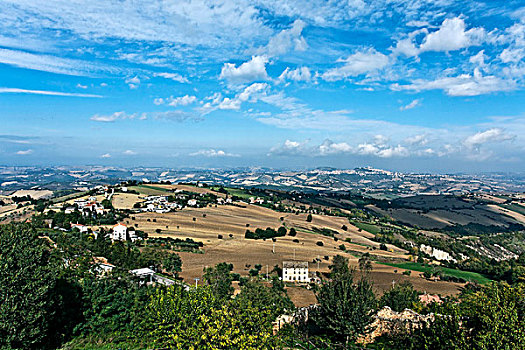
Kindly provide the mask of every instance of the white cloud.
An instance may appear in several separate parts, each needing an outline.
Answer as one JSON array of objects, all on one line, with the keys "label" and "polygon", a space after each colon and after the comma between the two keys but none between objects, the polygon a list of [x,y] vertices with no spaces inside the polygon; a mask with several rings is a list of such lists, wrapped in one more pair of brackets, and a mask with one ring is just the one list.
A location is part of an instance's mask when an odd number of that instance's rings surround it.
[{"label": "white cloud", "polygon": [[213,157],[237,157],[241,156],[237,154],[228,153],[222,150],[208,149],[203,149],[205,150],[200,150],[196,152],[192,153],[190,153],[190,156],[194,156]]},{"label": "white cloud", "polygon": [[0,87],[0,93],[8,93],[31,94],[41,95],[54,96],[75,97],[94,98],[101,98],[104,96],[92,94],[72,93],[61,92],[53,91],[35,90],[31,90],[15,88],[10,88]]},{"label": "white cloud", "polygon": [[18,155],[29,155],[33,153],[33,150],[32,149],[29,149],[25,150],[20,150],[15,153]]},{"label": "white cloud", "polygon": [[175,73],[162,72],[160,73],[153,73],[154,77],[162,77],[166,79],[168,79],[181,83],[189,83],[188,79],[179,74]]},{"label": "white cloud", "polygon": [[421,99],[415,99],[406,105],[399,107],[400,111],[403,111],[412,109],[420,105],[421,103]]},{"label": "white cloud", "polygon": [[277,155],[283,156],[298,155],[304,155],[305,151],[306,151],[306,147],[310,140],[302,141],[303,142],[288,140],[288,139],[281,145],[275,146],[270,149],[268,156]]},{"label": "white cloud", "polygon": [[107,153],[106,153],[102,155],[101,154],[100,158],[111,158],[111,154]]},{"label": "white cloud", "polygon": [[389,57],[377,51],[373,48],[368,49],[363,51],[359,51],[349,56],[345,59],[343,59],[337,61],[345,64],[341,67],[335,68],[329,70],[322,74],[322,78],[328,81],[335,81],[358,75],[375,73],[384,68],[389,64]]},{"label": "white cloud", "polygon": [[425,134],[421,134],[410,137],[408,137],[403,141],[411,145],[420,145],[422,146],[427,144],[428,142],[428,140]]},{"label": "white cloud", "polygon": [[87,89],[87,86],[85,85],[83,85],[79,83],[75,86],[78,88],[83,89]]},{"label": "white cloud", "polygon": [[311,73],[308,67],[301,67],[293,70],[290,70],[290,68],[286,68],[279,77],[278,80],[281,81],[289,80],[298,81],[310,81],[311,79]]},{"label": "white cloud", "polygon": [[125,155],[136,155],[137,153],[136,151],[130,150],[126,150],[122,153]]},{"label": "white cloud", "polygon": [[134,77],[126,79],[125,81],[131,89],[137,89],[140,84],[141,81],[138,76],[134,76]]},{"label": "white cloud", "polygon": [[348,153],[353,152],[353,149],[348,143],[344,142],[336,143],[329,139],[327,139],[319,146],[318,151],[320,155],[330,155],[344,153]]},{"label": "white cloud", "polygon": [[512,140],[516,137],[507,133],[502,129],[498,128],[493,128],[482,132],[478,132],[468,137],[463,141],[463,145],[469,149],[474,150],[479,150],[479,148],[485,144],[490,143],[498,143],[506,141]]},{"label": "white cloud", "polygon": [[[445,19],[437,31],[430,32],[427,28],[417,30],[409,34],[407,38],[399,40],[393,50],[394,53],[401,53],[407,56],[416,56],[424,52],[432,51],[441,52],[453,51],[480,44],[485,40],[486,34],[484,28],[472,28],[466,31],[466,25],[463,19],[459,17]],[[426,34],[418,47],[415,39],[422,33]]]},{"label": "white cloud", "polygon": [[268,58],[265,56],[252,56],[251,60],[243,63],[238,67],[232,63],[225,63],[222,68],[220,76],[221,79],[225,79],[232,83],[238,84],[247,83],[259,80],[269,80],[266,70],[266,65],[268,62]]},{"label": "white cloud", "polygon": [[303,36],[301,35],[302,31],[307,24],[298,18],[292,25],[291,29],[285,29],[280,32],[271,38],[267,45],[258,49],[257,52],[258,55],[265,55],[269,57],[275,57],[286,53],[292,49],[299,51],[305,51],[307,47],[307,44]]},{"label": "white cloud", "polygon": [[121,112],[116,112],[110,115],[101,115],[97,114],[91,117],[90,120],[100,122],[113,122],[117,120],[121,120],[132,119],[136,118],[138,116],[135,114],[127,114],[123,111],[119,111]]},{"label": "white cloud", "polygon": [[487,57],[484,53],[485,50],[480,50],[476,55],[472,56],[469,58],[469,62],[479,67],[481,67],[485,66],[485,60]]},{"label": "white cloud", "polygon": [[525,48],[505,48],[501,53],[499,56],[502,62],[507,63],[517,63],[522,61],[522,60],[525,56]]},{"label": "white cloud", "polygon": [[0,63],[6,64],[21,68],[75,76],[90,76],[97,73],[102,72],[110,73],[115,71],[115,69],[111,69],[103,65],[93,65],[89,62],[42,54],[35,54],[22,51],[6,49],[0,48]]},{"label": "white cloud", "polygon": [[257,102],[258,98],[258,94],[263,91],[269,86],[265,83],[253,83],[247,87],[240,93],[233,98],[226,97],[218,104],[217,108],[223,110],[239,110],[243,102],[251,101],[252,103]]},{"label": "white cloud", "polygon": [[168,98],[158,98],[154,99],[154,104],[158,105],[167,104],[170,106],[174,107],[179,106],[186,106],[193,103],[197,101],[197,100],[196,96],[184,95],[185,96],[175,97],[171,96]]},{"label": "white cloud", "polygon": [[423,91],[428,90],[435,90],[437,89],[445,91],[450,96],[474,96],[492,93],[502,91],[509,91],[516,88],[516,83],[512,80],[505,80],[493,75],[483,76],[477,67],[473,75],[467,74],[463,74],[453,77],[444,77],[433,80],[428,80],[418,79],[407,85],[401,85],[397,83],[391,85],[391,89],[396,91],[403,90]]}]

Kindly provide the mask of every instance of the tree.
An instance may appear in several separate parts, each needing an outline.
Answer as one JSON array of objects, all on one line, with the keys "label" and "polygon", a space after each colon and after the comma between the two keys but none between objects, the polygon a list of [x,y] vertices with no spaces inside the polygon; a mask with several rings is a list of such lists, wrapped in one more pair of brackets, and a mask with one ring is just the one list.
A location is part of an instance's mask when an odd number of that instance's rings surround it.
[{"label": "tree", "polygon": [[223,262],[218,264],[214,267],[208,267],[204,269],[204,273],[203,278],[206,284],[206,285],[210,286],[210,289],[216,297],[218,299],[226,299],[230,298],[233,293],[234,289],[232,285],[233,277],[231,273],[233,269],[233,265]]},{"label": "tree", "polygon": [[308,222],[312,222],[312,215],[310,214],[308,214],[306,221]]},{"label": "tree", "polygon": [[333,258],[333,265],[331,266],[330,279],[323,281],[321,287],[317,289],[316,294],[319,305],[313,316],[314,321],[317,325],[326,335],[331,336],[336,340],[348,346],[351,342],[355,341],[357,337],[365,332],[365,328],[371,321],[372,313],[376,306],[376,300],[372,288],[372,284],[365,277],[355,282],[354,275],[354,271],[349,268],[347,258],[338,255]]},{"label": "tree", "polygon": [[409,281],[403,281],[403,282],[396,284],[389,290],[384,293],[380,300],[380,306],[388,306],[395,311],[400,312],[407,308],[412,309],[415,303],[419,301],[418,293],[417,292]]},{"label": "tree", "polygon": [[181,273],[182,262],[179,255],[174,253],[169,253],[164,259],[162,263],[163,266],[166,271],[173,274],[175,277],[180,271]]},{"label": "tree", "polygon": [[53,294],[56,287],[58,267],[52,259],[50,252],[43,239],[39,238],[29,225],[10,224],[0,226],[0,348],[31,349],[46,347],[51,347],[50,325],[56,312],[57,303],[53,299]]},{"label": "tree", "polygon": [[365,253],[359,260],[358,262],[360,271],[367,274],[371,271],[373,267],[372,264],[371,260],[370,255],[369,253]]},{"label": "tree", "polygon": [[284,226],[280,226],[277,231],[278,236],[285,236],[287,232],[286,228]]},{"label": "tree", "polygon": [[289,236],[296,236],[297,233],[295,228],[292,227],[292,229],[291,227],[288,233]]}]

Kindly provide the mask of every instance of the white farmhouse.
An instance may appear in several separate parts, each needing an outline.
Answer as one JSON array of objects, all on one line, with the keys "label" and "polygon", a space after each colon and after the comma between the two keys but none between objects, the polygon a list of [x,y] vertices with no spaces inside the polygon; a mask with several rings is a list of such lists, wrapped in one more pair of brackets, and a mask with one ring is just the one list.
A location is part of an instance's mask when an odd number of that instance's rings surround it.
[{"label": "white farmhouse", "polygon": [[197,200],[195,199],[190,199],[189,201],[188,199],[187,205],[190,206],[196,206],[197,204]]},{"label": "white farmhouse", "polygon": [[114,241],[120,240],[121,241],[126,241],[127,237],[127,233],[128,229],[126,225],[119,223],[118,224],[114,226],[112,231],[111,238]]},{"label": "white farmhouse", "polygon": [[300,282],[309,283],[310,279],[308,269],[308,262],[284,261],[283,264],[283,272],[282,280],[285,282]]}]

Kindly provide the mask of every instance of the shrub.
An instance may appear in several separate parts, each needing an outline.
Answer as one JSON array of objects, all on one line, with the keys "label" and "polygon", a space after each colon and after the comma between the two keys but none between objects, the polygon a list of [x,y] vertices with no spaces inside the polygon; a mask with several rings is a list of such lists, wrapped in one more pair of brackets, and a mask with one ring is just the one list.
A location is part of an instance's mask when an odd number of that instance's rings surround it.
[{"label": "shrub", "polygon": [[322,241],[318,241],[317,240],[316,245],[320,246],[324,246],[324,243]]},{"label": "shrub", "polygon": [[216,237],[218,237],[218,239],[223,239],[223,235],[220,234]]}]

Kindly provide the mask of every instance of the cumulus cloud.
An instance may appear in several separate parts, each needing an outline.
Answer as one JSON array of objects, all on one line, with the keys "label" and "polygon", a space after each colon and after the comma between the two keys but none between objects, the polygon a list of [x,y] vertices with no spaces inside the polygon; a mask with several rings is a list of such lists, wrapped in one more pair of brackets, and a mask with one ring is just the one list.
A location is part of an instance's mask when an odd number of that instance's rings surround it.
[{"label": "cumulus cloud", "polygon": [[222,150],[208,149],[204,149],[193,153],[190,153],[190,156],[195,156],[210,157],[238,157],[241,155],[226,152]]},{"label": "cumulus cloud", "polygon": [[222,110],[240,110],[242,103],[249,101],[254,102],[258,100],[257,94],[265,90],[269,85],[265,83],[254,83],[244,88],[243,91],[232,98],[226,97],[215,107]]},{"label": "cumulus cloud", "polygon": [[329,139],[327,139],[318,147],[318,151],[320,155],[331,155],[336,154],[353,152],[353,149],[348,143],[344,142],[336,143]]},{"label": "cumulus cloud", "polygon": [[281,156],[300,155],[304,155],[307,146],[310,140],[302,141],[303,142],[288,140],[288,139],[281,145],[275,146],[270,149],[268,156],[276,155]]},{"label": "cumulus cloud", "polygon": [[105,158],[103,159],[107,158],[111,158],[111,154],[107,153],[104,154],[99,157],[101,158]]},{"label": "cumulus cloud", "polygon": [[278,80],[281,81],[289,80],[296,81],[310,81],[312,76],[310,71],[308,67],[300,67],[293,70],[290,70],[290,68],[286,68],[279,77]]},{"label": "cumulus cloud", "polygon": [[266,71],[266,65],[268,62],[268,57],[264,56],[252,56],[251,60],[243,63],[237,67],[234,63],[225,63],[221,70],[220,78],[226,80],[231,83],[238,84],[248,83],[259,80],[259,81],[270,80]]},{"label": "cumulus cloud", "polygon": [[[409,56],[416,56],[424,52],[434,51],[437,52],[444,52],[453,51],[480,44],[485,40],[486,34],[484,28],[472,28],[466,31],[466,25],[464,20],[459,17],[445,19],[437,31],[430,32],[427,28],[417,30],[409,34],[407,38],[402,39],[397,42],[396,46],[393,50],[394,53],[400,53]],[[415,41],[420,34],[425,34],[425,35],[419,47]]]},{"label": "cumulus cloud", "polygon": [[412,109],[420,105],[421,103],[421,99],[415,99],[406,105],[399,107],[400,111],[403,111]]},{"label": "cumulus cloud", "polygon": [[175,97],[171,96],[168,98],[157,98],[154,100],[154,104],[159,105],[166,104],[173,107],[180,106],[186,106],[193,103],[197,101],[197,97],[192,95],[183,95],[185,96]]},{"label": "cumulus cloud", "polygon": [[122,153],[125,155],[135,155],[138,153],[132,150],[126,150]]},{"label": "cumulus cloud", "polygon": [[32,149],[29,149],[25,150],[20,150],[15,153],[18,155],[29,155],[33,153],[33,150]]},{"label": "cumulus cloud", "polygon": [[506,141],[513,140],[516,136],[506,133],[503,129],[497,128],[493,128],[485,131],[479,132],[467,137],[463,142],[464,146],[471,150],[478,150],[484,145],[488,143],[498,143]]},{"label": "cumulus cloud", "polygon": [[373,48],[369,48],[366,50],[357,52],[349,56],[345,59],[339,59],[337,62],[343,63],[343,66],[331,69],[322,74],[322,78],[328,81],[335,81],[359,75],[375,73],[384,68],[389,64],[389,57],[377,51]]}]

